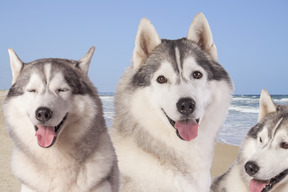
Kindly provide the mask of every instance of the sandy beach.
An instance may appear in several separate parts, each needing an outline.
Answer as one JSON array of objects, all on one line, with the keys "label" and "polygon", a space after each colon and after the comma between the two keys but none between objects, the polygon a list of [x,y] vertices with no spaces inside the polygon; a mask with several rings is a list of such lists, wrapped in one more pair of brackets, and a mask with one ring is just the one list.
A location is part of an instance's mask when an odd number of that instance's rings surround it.
[{"label": "sandy beach", "polygon": [[[1,106],[0,116],[0,153],[1,151],[0,160],[0,191],[11,192],[16,192],[20,191],[20,183],[13,175],[10,168],[10,164],[13,145],[12,141],[8,135],[5,125],[3,115],[2,108]],[[221,143],[217,143],[215,150],[215,155],[213,161],[211,172],[212,177],[217,176],[225,172],[234,160],[236,159],[238,151],[238,147]],[[8,91],[0,91],[0,101],[1,105],[5,96]]]},{"label": "sandy beach", "polygon": [[11,192],[16,192],[20,191],[20,184],[19,182],[13,175],[10,168],[10,164],[13,146],[13,145],[12,141],[8,135],[5,125],[2,108],[3,99],[5,98],[7,91],[0,91],[0,101],[1,105],[0,118],[0,191]]}]

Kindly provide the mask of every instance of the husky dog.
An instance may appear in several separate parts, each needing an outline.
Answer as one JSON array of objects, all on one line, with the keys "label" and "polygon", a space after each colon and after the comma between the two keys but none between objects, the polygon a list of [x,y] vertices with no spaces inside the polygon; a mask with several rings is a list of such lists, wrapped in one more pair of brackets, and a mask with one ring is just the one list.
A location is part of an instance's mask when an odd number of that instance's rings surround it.
[{"label": "husky dog", "polygon": [[185,191],[193,191],[202,192],[209,191],[210,181],[210,170],[216,136],[226,117],[232,97],[233,88],[232,81],[227,73],[217,61],[217,52],[207,20],[203,14],[199,13],[193,20],[186,38],[175,40],[160,39],[153,25],[145,18],[141,20],[137,34],[132,64],[127,70],[119,82],[115,96],[115,117],[111,130],[111,137],[114,144],[119,161],[120,174],[122,174],[120,191],[126,192]]},{"label": "husky dog", "polygon": [[12,170],[15,175],[21,182],[21,191],[52,192],[50,191],[68,192],[93,191],[114,192],[118,191],[119,173],[116,156],[112,143],[108,134],[103,115],[102,104],[95,87],[93,86],[88,77],[88,70],[95,48],[91,47],[87,54],[78,61],[74,60],[60,59],[41,59],[28,63],[23,63],[12,49],[9,49],[10,60],[13,78],[12,85],[4,102],[3,109],[8,129],[9,134],[15,145],[14,152],[12,158]]},{"label": "husky dog", "polygon": [[260,111],[258,117],[258,122],[248,133],[241,145],[237,159],[227,172],[215,179],[211,187],[211,192],[270,192],[274,191],[281,192],[288,192],[288,177],[286,177],[288,173],[288,106],[284,105],[275,105],[267,91],[263,88],[260,98]]}]

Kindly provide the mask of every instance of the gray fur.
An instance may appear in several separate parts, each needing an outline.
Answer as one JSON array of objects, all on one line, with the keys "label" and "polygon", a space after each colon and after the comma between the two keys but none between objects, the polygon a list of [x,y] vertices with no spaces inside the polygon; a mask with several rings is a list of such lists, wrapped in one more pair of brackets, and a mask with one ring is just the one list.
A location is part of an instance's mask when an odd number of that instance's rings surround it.
[{"label": "gray fur", "polygon": [[[96,89],[86,74],[79,66],[80,61],[50,58],[52,59],[42,59],[23,64],[20,74],[16,81],[11,87],[3,105],[4,113],[9,134],[15,144],[15,151],[13,156],[12,169],[17,178],[21,181],[23,191],[28,188],[34,191],[51,191],[55,190],[66,191],[97,191],[108,190],[107,186],[110,186],[112,192],[117,192],[119,187],[119,173],[117,159],[112,143],[108,134],[103,114],[103,109],[101,100]],[[16,126],[11,120],[14,114],[20,113],[18,109],[23,110],[20,106],[14,109],[15,113],[11,110],[13,103],[27,94],[26,86],[29,81],[32,74],[41,77],[43,82],[43,86],[48,87],[50,79],[53,79],[56,73],[62,73],[65,80],[71,90],[71,104],[76,105],[78,103],[73,103],[74,99],[82,99],[83,107],[93,111],[96,110],[95,114],[81,114],[73,108],[69,111],[60,133],[54,145],[49,148],[42,148],[34,143],[37,143],[34,134],[30,138],[22,138],[34,129],[34,125],[31,122],[27,124],[29,117],[25,114],[19,118],[25,120],[25,124]],[[34,178],[35,182],[30,180],[35,174],[39,174],[39,179],[44,178],[45,182],[52,182],[47,186],[52,187],[43,189],[45,185],[35,183],[38,178]],[[51,65],[49,78],[45,76],[44,69],[45,65]],[[59,175],[50,171],[54,166],[59,168]],[[90,124],[83,124],[86,118],[85,116],[90,116],[86,119],[91,119]],[[26,130],[25,134],[19,134],[19,129]],[[88,174],[92,172],[98,172],[92,176]],[[52,163],[53,160],[58,160],[57,164]],[[27,166],[22,164],[28,162]],[[23,167],[25,171],[19,169]],[[60,186],[56,182],[61,182]],[[28,139],[34,140],[27,142]],[[37,153],[44,154],[39,156]],[[52,173],[55,177],[51,178]],[[36,169],[38,173],[35,173]]]},{"label": "gray fur", "polygon": [[[282,105],[278,105],[277,107],[277,111],[267,115],[262,121],[258,123],[253,127],[250,129],[247,135],[247,137],[250,137],[254,139],[257,139],[258,133],[260,133],[265,125],[269,124],[270,125],[274,125],[282,118],[286,116],[285,111],[286,110],[288,109],[287,106]],[[273,127],[269,126],[271,127],[267,127],[269,131],[268,132],[268,137],[271,139],[273,135],[271,134],[276,130],[272,129],[276,127],[271,126]]]},{"label": "gray fur", "polygon": [[[269,113],[260,121],[256,125],[251,128],[244,139],[242,143],[236,160],[226,172],[218,177],[214,178],[211,188],[210,192],[231,192],[240,191],[242,192],[249,191],[249,183],[252,178],[246,172],[244,167],[247,162],[251,156],[259,150],[259,148],[255,148],[256,143],[260,141],[261,132],[265,129],[267,130],[267,134],[264,135],[268,137],[263,142],[263,146],[269,145],[269,144],[274,138],[278,131],[283,129],[287,130],[288,118],[288,110],[287,105],[276,105],[276,111]],[[287,190],[287,185],[283,184],[275,190],[275,185],[272,191],[279,191],[283,192]],[[251,152],[247,153],[251,149],[253,153]],[[268,160],[267,156],[264,161]],[[280,149],[279,154],[282,150],[284,149]],[[277,157],[270,157],[273,158],[279,158]],[[282,170],[282,171],[288,168],[288,167]],[[277,144],[280,146],[280,143]]]},{"label": "gray fur", "polygon": [[[118,84],[114,99],[115,117],[111,129],[111,137],[115,146],[119,161],[119,166],[122,173],[120,190],[124,192],[185,191],[195,191],[208,192],[210,184],[210,169],[216,136],[225,118],[232,98],[233,86],[232,80],[224,69],[211,54],[194,41],[185,38],[176,40],[159,39],[155,30],[147,19],[142,19],[139,26],[133,57],[133,61],[130,67],[125,71]],[[201,116],[198,135],[194,140],[184,141],[177,136],[176,130],[169,122],[165,108],[171,109],[175,121],[183,121],[184,117],[176,110],[177,102],[182,98],[191,98],[196,101],[196,105],[201,112],[189,113],[189,118],[196,122],[196,116]],[[167,84],[159,84],[154,79],[159,72],[170,80]],[[192,75],[195,69],[201,69],[206,76],[202,79],[194,79]],[[206,47],[214,49],[216,45],[212,44]],[[159,99],[164,101],[160,105]],[[167,94],[172,94],[169,98]]]},{"label": "gray fur", "polygon": [[22,68],[21,73],[16,83],[10,88],[8,93],[8,97],[18,96],[23,94],[24,90],[23,89],[28,82],[30,78],[31,73],[36,72],[34,73],[38,73],[43,76],[43,80],[45,80],[45,74],[43,73],[44,65],[48,63],[52,63],[52,76],[55,72],[60,71],[62,71],[66,80],[69,85],[73,90],[73,94],[78,94],[82,95],[87,94],[91,94],[92,92],[89,87],[83,79],[81,79],[82,74],[78,66],[80,61],[63,59],[50,58],[48,59],[41,59],[28,63],[24,63]]},{"label": "gray fur", "polygon": [[149,56],[144,64],[133,77],[131,81],[131,85],[136,88],[137,87],[145,87],[150,85],[151,78],[155,71],[157,71],[160,66],[160,63],[166,60],[171,64],[177,74],[180,70],[176,61],[175,50],[176,46],[181,54],[180,63],[181,70],[183,67],[183,61],[186,57],[191,56],[195,57],[198,64],[205,69],[208,74],[208,80],[216,80],[218,81],[223,80],[227,80],[228,85],[232,83],[227,72],[219,63],[212,59],[210,55],[203,50],[194,42],[186,39],[186,38],[175,40],[170,40],[162,39],[161,44],[156,47]]}]

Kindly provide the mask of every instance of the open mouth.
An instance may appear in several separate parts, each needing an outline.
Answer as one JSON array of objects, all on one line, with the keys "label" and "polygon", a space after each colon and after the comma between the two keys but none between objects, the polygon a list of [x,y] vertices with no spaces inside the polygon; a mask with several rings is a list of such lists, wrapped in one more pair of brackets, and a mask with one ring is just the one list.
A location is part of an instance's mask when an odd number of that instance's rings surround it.
[{"label": "open mouth", "polygon": [[62,120],[57,126],[53,126],[35,125],[35,132],[36,130],[35,136],[37,137],[38,145],[44,148],[46,148],[50,147],[55,143],[57,136],[61,129],[67,117],[68,113],[67,113]]},{"label": "open mouth", "polygon": [[285,170],[276,176],[270,179],[271,180],[264,181],[253,179],[250,182],[250,191],[253,192],[267,192],[271,190],[274,186],[286,177],[288,173],[288,169]]},{"label": "open mouth", "polygon": [[179,138],[186,141],[190,141],[196,138],[197,137],[199,121],[201,120],[197,119],[188,119],[177,121],[172,120],[166,113],[163,109],[162,110],[170,123],[176,130],[176,133]]}]

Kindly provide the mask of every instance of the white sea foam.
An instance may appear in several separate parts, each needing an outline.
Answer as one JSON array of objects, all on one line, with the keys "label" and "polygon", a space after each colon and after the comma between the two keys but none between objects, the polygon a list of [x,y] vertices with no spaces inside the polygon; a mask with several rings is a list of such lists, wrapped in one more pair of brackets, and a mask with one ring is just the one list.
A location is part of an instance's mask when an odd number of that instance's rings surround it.
[{"label": "white sea foam", "polygon": [[259,108],[252,107],[246,106],[248,107],[244,106],[238,106],[232,105],[229,107],[229,111],[235,111],[243,113],[259,113]]},{"label": "white sea foam", "polygon": [[104,112],[104,118],[106,119],[113,120],[114,118],[114,113],[112,112]]},{"label": "white sea foam", "polygon": [[279,99],[274,99],[275,103],[284,104],[288,104],[288,98],[283,98]]},{"label": "white sea foam", "polygon": [[236,96],[237,97],[233,97],[233,101],[259,101],[259,98],[255,97],[256,98],[251,97],[253,98],[242,97]]},{"label": "white sea foam", "polygon": [[100,99],[103,101],[113,101],[114,97],[115,96],[106,96],[102,95],[104,96],[100,96]]}]

